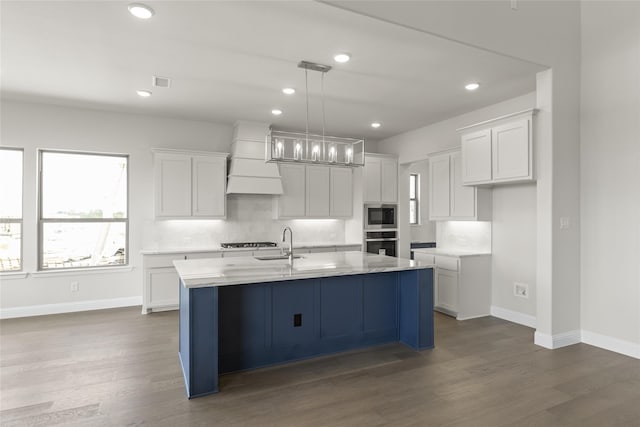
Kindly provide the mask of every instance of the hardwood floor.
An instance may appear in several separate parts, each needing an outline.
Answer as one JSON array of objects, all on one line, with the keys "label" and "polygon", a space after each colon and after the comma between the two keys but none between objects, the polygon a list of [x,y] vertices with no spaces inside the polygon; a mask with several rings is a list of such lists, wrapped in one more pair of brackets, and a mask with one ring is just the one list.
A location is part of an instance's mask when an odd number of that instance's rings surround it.
[{"label": "hardwood floor", "polygon": [[460,322],[436,312],[436,348],[418,353],[398,343],[221,377],[221,393],[187,401],[177,355],[178,312],[156,313],[142,317],[138,307],[8,320],[0,322],[0,425],[5,426],[206,426],[546,426],[640,426],[640,361],[581,343],[553,351],[533,345],[533,330],[490,317]]}]

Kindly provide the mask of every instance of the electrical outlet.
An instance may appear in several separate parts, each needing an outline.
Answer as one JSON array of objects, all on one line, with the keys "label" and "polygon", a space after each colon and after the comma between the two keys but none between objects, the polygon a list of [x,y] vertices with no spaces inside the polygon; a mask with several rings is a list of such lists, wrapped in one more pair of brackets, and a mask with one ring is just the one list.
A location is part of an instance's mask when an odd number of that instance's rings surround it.
[{"label": "electrical outlet", "polygon": [[514,295],[518,297],[527,298],[529,297],[528,286],[528,284],[522,283],[514,282]]},{"label": "electrical outlet", "polygon": [[562,216],[564,217],[560,217],[560,229],[566,229],[570,228],[570,217],[566,216]]},{"label": "electrical outlet", "polygon": [[73,292],[78,292],[79,290],[79,282],[75,281],[72,281],[70,285],[70,291]]}]

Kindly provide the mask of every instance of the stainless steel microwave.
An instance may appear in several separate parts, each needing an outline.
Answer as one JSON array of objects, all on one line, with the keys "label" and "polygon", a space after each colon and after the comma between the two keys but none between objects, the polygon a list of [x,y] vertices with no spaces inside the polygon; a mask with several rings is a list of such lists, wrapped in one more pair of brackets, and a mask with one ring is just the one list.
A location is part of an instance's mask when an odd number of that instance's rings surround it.
[{"label": "stainless steel microwave", "polygon": [[365,205],[364,218],[364,229],[374,229],[397,228],[397,205],[393,204],[370,204]]}]

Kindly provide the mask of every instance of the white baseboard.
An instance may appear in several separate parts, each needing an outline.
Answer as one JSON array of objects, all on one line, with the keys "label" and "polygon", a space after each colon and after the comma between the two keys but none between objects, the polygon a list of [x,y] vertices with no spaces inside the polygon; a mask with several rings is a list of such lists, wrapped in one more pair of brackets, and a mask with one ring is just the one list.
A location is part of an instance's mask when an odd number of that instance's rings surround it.
[{"label": "white baseboard", "polygon": [[628,356],[638,359],[640,359],[640,343],[635,343],[611,337],[588,331],[582,329],[582,342],[591,345]]},{"label": "white baseboard", "polygon": [[579,343],[581,342],[581,330],[575,330],[553,335],[546,334],[536,331],[534,335],[534,343],[540,346],[551,349],[555,349]]},{"label": "white baseboard", "polygon": [[491,316],[533,328],[536,328],[537,318],[533,316],[492,305],[490,308],[490,312]]},{"label": "white baseboard", "polygon": [[142,305],[142,296],[120,298],[80,301],[55,304],[51,304],[27,306],[7,308],[0,309],[0,319],[4,319],[45,315],[84,311],[96,310],[123,307],[136,306]]}]

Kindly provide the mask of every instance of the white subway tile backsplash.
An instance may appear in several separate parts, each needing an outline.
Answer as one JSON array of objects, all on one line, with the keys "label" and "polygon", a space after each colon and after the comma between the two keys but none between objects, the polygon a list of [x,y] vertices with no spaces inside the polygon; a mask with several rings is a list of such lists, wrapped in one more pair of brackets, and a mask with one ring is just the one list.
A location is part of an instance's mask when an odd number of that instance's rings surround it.
[{"label": "white subway tile backsplash", "polygon": [[294,231],[294,240],[298,243],[345,243],[345,235],[344,220],[272,220],[272,195],[227,195],[227,220],[179,220],[149,221],[145,224],[143,232],[143,245],[144,249],[181,248],[209,248],[217,246],[223,242],[264,241],[280,242],[283,228],[289,225]]}]

